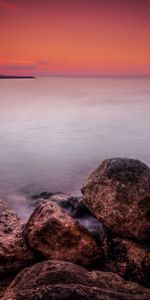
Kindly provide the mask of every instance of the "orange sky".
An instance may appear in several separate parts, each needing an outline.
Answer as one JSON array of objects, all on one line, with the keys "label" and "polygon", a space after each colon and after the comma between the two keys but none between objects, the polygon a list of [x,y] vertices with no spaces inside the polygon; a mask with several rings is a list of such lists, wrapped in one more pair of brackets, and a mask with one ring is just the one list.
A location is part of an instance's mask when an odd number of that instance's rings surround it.
[{"label": "orange sky", "polygon": [[7,74],[60,75],[150,75],[150,0],[50,0],[0,0],[0,74]]}]

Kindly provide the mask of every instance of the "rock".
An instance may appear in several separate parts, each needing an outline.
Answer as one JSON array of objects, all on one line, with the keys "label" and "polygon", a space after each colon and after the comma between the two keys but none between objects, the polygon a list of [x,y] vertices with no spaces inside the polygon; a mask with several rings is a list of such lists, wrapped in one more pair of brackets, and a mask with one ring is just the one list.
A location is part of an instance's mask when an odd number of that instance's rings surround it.
[{"label": "rock", "polygon": [[31,195],[30,200],[30,205],[35,207],[45,200],[53,201],[66,210],[71,216],[75,218],[79,218],[84,216],[90,213],[89,211],[83,203],[81,197],[76,197],[68,195],[61,193],[54,193],[46,192],[42,192],[39,194]]},{"label": "rock", "polygon": [[103,225],[98,221],[96,217],[94,217],[91,213],[86,207],[83,202],[81,197],[74,197],[61,194],[59,195],[55,195],[50,198],[50,201],[54,201],[56,203],[66,211],[71,217],[75,219],[93,235],[97,240],[102,241],[104,238],[104,232]]},{"label": "rock", "polygon": [[[46,199],[50,200],[53,195],[54,197],[56,193],[49,192],[45,191],[42,192],[38,193],[40,194],[34,194],[30,195],[29,200],[28,198],[29,202],[29,206],[35,207],[39,205],[43,200],[48,200]],[[57,195],[61,195],[61,193],[57,193]]]},{"label": "rock", "polygon": [[89,211],[83,203],[81,197],[76,197],[65,194],[59,193],[58,194],[54,194],[47,198],[38,198],[38,204],[39,204],[45,200],[48,200],[58,204],[61,207],[66,210],[69,214],[70,215],[74,218],[82,217],[86,214],[90,212]]},{"label": "rock", "polygon": [[0,300],[4,295],[5,291],[13,280],[14,280],[16,274],[12,275],[3,279],[0,280]]},{"label": "rock", "polygon": [[55,203],[51,201],[43,201],[35,210],[29,219],[25,227],[24,231],[24,235],[27,243],[30,248],[34,250],[39,251],[45,258],[50,259],[58,259],[72,262],[83,265],[89,265],[102,260],[102,253],[100,245],[88,232],[88,231],[70,216],[60,207]]},{"label": "rock", "polygon": [[23,223],[16,214],[15,212],[8,208],[7,204],[0,200],[0,278],[4,279],[3,278],[3,277],[19,271],[25,267],[27,267],[33,260],[33,255],[26,245],[24,239],[22,235],[22,230],[24,225]]},{"label": "rock", "polygon": [[89,214],[89,211],[83,203],[82,200],[82,198],[80,197],[69,196],[64,194],[56,194],[50,198],[50,200],[55,202],[56,203],[64,209],[74,218],[78,218],[83,217],[88,214]]},{"label": "rock", "polygon": [[121,238],[108,231],[107,236],[103,242],[104,251],[105,255],[105,266],[106,270],[116,273],[128,280],[137,282],[142,285],[148,288],[150,287],[150,247],[145,245],[139,244],[131,240]]},{"label": "rock", "polygon": [[89,177],[85,185],[82,189],[83,195],[83,202],[94,215],[109,229],[121,236],[143,241],[149,241],[150,237],[150,171],[149,167],[139,160],[124,158],[116,158],[114,159],[108,159],[102,162],[102,163]]},{"label": "rock", "polygon": [[30,205],[34,206],[35,207],[45,200],[47,200],[52,201],[56,203],[66,211],[71,217],[75,219],[93,235],[97,240],[102,241],[104,237],[104,233],[103,226],[91,213],[86,207],[83,202],[81,197],[76,197],[60,193],[54,194],[46,192],[43,192],[39,194],[32,195],[30,201],[31,199]]},{"label": "rock", "polygon": [[30,300],[34,299],[39,300],[43,299],[67,300],[74,299],[91,300],[95,299],[100,300],[132,300],[150,300],[150,290],[143,288],[138,284],[125,281],[120,276],[107,272],[94,271],[90,272],[83,268],[68,262],[58,261],[46,261],[34,265],[33,267],[24,269],[21,273],[17,275],[15,279],[6,290],[3,300]]}]

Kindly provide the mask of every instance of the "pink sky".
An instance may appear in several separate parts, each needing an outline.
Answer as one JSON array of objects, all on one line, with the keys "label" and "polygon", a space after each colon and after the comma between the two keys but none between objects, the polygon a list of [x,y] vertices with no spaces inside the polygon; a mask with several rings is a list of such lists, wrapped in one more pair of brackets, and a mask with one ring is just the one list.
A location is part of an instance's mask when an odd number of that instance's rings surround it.
[{"label": "pink sky", "polygon": [[150,1],[146,0],[128,0],[124,1],[118,0],[56,0],[51,1],[45,0],[32,0],[28,1],[12,0],[0,0],[0,74],[12,74],[57,75],[150,75]]}]

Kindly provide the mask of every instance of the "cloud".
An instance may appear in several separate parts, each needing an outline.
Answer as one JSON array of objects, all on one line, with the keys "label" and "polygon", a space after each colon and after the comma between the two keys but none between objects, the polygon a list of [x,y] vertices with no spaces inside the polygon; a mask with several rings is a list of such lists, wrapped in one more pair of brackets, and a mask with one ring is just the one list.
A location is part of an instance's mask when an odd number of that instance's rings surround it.
[{"label": "cloud", "polygon": [[0,9],[2,9],[10,11],[17,11],[18,10],[18,6],[13,2],[5,0],[0,0]]},{"label": "cloud", "polygon": [[32,71],[39,69],[50,69],[51,67],[62,66],[67,65],[64,63],[55,62],[51,60],[44,60],[42,61],[37,61],[33,63],[23,64],[2,64],[0,65],[0,69],[11,70],[16,70],[14,71],[21,70],[34,70]]},{"label": "cloud", "polygon": [[49,64],[51,62],[47,60],[43,61],[38,61],[34,63],[24,64],[13,64],[15,65],[9,64],[11,65],[6,64],[0,65],[0,68],[8,70],[34,70],[38,68],[39,67],[45,66]]},{"label": "cloud", "polygon": [[52,60],[41,60],[31,63],[26,63],[28,64],[23,63],[9,64],[0,64],[0,74],[9,74],[13,75],[14,74],[23,75],[27,74],[27,75],[31,74],[38,75],[42,75],[46,76],[50,74],[61,73],[61,69],[67,64],[63,62],[56,62]]}]

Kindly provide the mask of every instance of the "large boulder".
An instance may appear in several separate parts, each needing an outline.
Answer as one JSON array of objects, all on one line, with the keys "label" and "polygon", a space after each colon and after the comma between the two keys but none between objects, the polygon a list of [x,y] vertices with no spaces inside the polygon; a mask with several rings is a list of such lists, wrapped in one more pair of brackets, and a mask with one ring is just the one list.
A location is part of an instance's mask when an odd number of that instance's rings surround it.
[{"label": "large boulder", "polygon": [[105,255],[105,266],[106,270],[116,273],[128,280],[137,282],[146,287],[150,289],[150,247],[147,245],[143,245],[127,239],[121,238],[109,231],[107,231],[107,235],[103,242],[103,248]]},{"label": "large boulder", "polygon": [[86,183],[82,189],[84,203],[95,216],[108,228],[114,232],[124,237],[132,238],[140,241],[141,240],[149,241],[150,237],[150,171],[149,167],[139,160],[124,158],[116,158],[114,159],[108,159],[102,162],[102,163],[89,177]]},{"label": "large boulder", "polygon": [[0,278],[4,278],[3,277],[19,271],[25,267],[27,267],[33,260],[33,255],[30,250],[26,247],[25,241],[22,235],[22,232],[24,224],[16,214],[16,213],[9,209],[6,203],[1,200],[0,201]]},{"label": "large boulder", "polygon": [[50,300],[52,299],[59,300],[63,299],[68,300],[72,299],[91,300],[95,299],[100,300],[137,300],[150,300],[150,290],[142,288],[142,287],[135,283],[127,282],[117,275],[107,272],[94,271],[90,272],[83,268],[68,262],[56,261],[46,261],[34,265],[33,267],[25,269],[19,274],[6,290],[3,300],[30,300],[34,299],[39,300],[44,299]]},{"label": "large boulder", "polygon": [[70,216],[59,206],[55,202],[45,200],[37,207],[29,219],[25,227],[24,231],[24,235],[27,243],[30,248],[41,253],[45,258],[50,259],[58,259],[72,262],[83,265],[90,265],[98,261],[101,262],[103,254],[100,245],[89,233],[86,229]]}]

